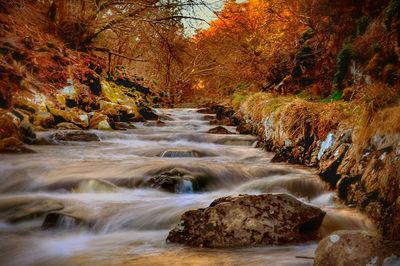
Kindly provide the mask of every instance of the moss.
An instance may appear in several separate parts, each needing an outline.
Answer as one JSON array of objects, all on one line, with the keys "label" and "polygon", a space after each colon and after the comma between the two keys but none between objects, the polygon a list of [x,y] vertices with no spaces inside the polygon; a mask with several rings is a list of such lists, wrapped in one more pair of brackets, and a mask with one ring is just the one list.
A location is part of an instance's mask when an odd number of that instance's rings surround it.
[{"label": "moss", "polygon": [[337,57],[337,70],[334,77],[333,84],[336,89],[340,89],[343,85],[343,82],[345,78],[350,62],[353,59],[354,55],[353,49],[353,45],[349,43],[345,43],[342,48]]},{"label": "moss", "polygon": [[400,0],[392,0],[389,4],[385,11],[384,16],[384,23],[388,30],[389,29],[391,28],[392,21],[395,16],[399,13],[400,9]]}]

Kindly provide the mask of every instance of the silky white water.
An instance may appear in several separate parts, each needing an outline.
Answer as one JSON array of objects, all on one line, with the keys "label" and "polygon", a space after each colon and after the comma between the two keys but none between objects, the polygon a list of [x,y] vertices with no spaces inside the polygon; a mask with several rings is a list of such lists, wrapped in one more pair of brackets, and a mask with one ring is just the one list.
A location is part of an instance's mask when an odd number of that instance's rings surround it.
[{"label": "silky white water", "polygon": [[[295,257],[302,256],[313,257],[317,242],[311,242],[293,245],[226,249],[203,249],[186,247],[165,242],[168,232],[179,220],[181,214],[187,210],[208,206],[214,199],[228,195],[282,192],[292,194],[302,201],[321,207],[327,213],[320,231],[323,236],[339,229],[360,229],[373,230],[371,223],[360,214],[341,205],[334,200],[334,195],[312,170],[294,165],[271,163],[272,154],[254,147],[255,137],[242,135],[213,135],[205,133],[212,127],[195,109],[166,109],[157,111],[170,117],[161,128],[138,123],[137,129],[122,131],[93,131],[101,137],[101,142],[65,142],[60,145],[32,146],[36,154],[0,154],[0,265],[209,265],[312,265],[312,260]],[[144,185],[148,179],[158,174],[177,168],[206,177],[207,185],[204,191],[194,193],[191,182],[186,182],[179,193],[169,193],[150,188]],[[48,212],[57,212],[65,215],[54,227],[46,229],[42,226]],[[52,132],[41,132],[39,136],[48,137]],[[235,132],[235,127],[227,127],[230,131]]]}]

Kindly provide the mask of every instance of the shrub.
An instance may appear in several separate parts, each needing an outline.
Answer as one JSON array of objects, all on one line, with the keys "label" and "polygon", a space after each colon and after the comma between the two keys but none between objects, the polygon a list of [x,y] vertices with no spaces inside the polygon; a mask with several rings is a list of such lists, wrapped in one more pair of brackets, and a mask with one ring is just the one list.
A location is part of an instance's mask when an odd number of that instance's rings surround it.
[{"label": "shrub", "polygon": [[345,78],[350,62],[352,59],[354,55],[353,49],[353,45],[349,43],[345,43],[342,48],[337,57],[337,70],[334,77],[333,84],[336,89],[340,89],[343,85],[343,82]]}]

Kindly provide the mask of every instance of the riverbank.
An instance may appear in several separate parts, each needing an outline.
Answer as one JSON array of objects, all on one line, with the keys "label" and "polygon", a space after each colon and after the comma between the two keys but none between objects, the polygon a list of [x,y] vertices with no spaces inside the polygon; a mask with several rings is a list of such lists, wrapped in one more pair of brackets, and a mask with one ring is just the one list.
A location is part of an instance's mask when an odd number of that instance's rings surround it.
[{"label": "riverbank", "polygon": [[267,151],[276,152],[273,161],[295,163],[317,168],[321,179],[327,182],[345,204],[363,211],[376,222],[378,228],[383,237],[390,239],[400,239],[400,106],[389,106],[370,113],[361,106],[345,102],[324,103],[320,102],[311,102],[292,96],[286,97],[282,96],[278,97],[267,93],[259,93],[249,97],[240,107],[235,116],[241,121],[237,131],[246,134],[256,134],[259,138],[261,144]]}]

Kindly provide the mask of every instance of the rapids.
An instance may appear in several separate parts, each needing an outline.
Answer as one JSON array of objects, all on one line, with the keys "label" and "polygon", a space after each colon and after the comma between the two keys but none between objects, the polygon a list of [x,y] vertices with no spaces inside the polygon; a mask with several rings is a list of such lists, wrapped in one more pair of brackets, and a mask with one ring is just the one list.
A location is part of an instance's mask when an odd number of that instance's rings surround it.
[{"label": "rapids", "polygon": [[[165,126],[151,126],[139,123],[136,129],[124,131],[94,131],[100,138],[101,142],[65,142],[60,145],[31,146],[38,153],[18,155],[0,154],[0,265],[224,265],[312,265],[312,260],[295,257],[302,256],[313,257],[317,242],[311,242],[293,245],[227,249],[211,249],[191,248],[164,242],[168,232],[179,220],[181,214],[186,210],[208,206],[216,198],[228,195],[280,192],[290,193],[303,201],[320,207],[327,212],[321,230],[322,236],[339,229],[356,229],[375,230],[369,220],[360,214],[343,206],[335,200],[335,196],[311,169],[287,164],[270,162],[273,154],[254,148],[256,140],[253,136],[237,135],[215,135],[206,133],[211,127],[203,114],[197,113],[195,109],[163,109],[157,111],[167,117]],[[152,177],[175,168],[204,179],[205,187],[200,191],[194,192],[191,182],[187,181],[181,192],[175,194],[157,190],[144,185]],[[40,137],[49,137],[52,132],[41,132]],[[45,218],[45,214],[50,212],[57,216]],[[235,127],[226,127],[234,133]]]}]

